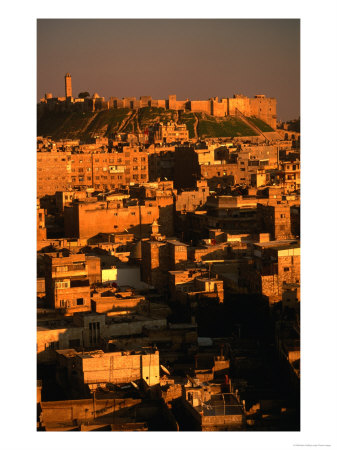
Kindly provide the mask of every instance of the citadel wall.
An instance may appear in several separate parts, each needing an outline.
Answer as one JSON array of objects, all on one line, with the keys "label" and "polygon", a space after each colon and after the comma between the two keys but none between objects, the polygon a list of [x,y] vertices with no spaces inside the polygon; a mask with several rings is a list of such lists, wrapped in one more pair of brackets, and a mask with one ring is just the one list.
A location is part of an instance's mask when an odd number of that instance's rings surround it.
[{"label": "citadel wall", "polygon": [[61,98],[53,97],[51,93],[46,94],[39,104],[39,110],[46,110],[82,108],[85,111],[95,111],[103,109],[120,108],[127,108],[136,110],[140,108],[149,107],[156,107],[180,111],[203,112],[217,117],[234,116],[242,114],[249,117],[254,116],[262,120],[275,129],[276,127],[276,98],[268,98],[264,95],[256,95],[253,99],[240,94],[236,94],[231,98],[221,98],[219,102],[218,97],[211,98],[207,100],[187,100],[178,101],[175,95],[169,95],[167,100],[162,99],[158,100],[154,99],[150,96],[141,96],[138,101],[135,97],[128,97],[120,99],[116,97],[111,97],[106,101],[96,93],[92,97],[88,97],[79,103],[78,99],[72,97],[72,83],[71,76],[68,72],[65,77],[65,91],[66,97]]}]

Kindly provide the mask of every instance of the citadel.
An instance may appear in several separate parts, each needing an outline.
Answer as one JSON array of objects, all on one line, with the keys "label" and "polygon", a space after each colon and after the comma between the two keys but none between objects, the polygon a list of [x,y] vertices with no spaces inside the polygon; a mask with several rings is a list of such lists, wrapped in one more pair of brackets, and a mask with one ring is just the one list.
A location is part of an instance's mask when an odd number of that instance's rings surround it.
[{"label": "citadel", "polygon": [[216,117],[235,116],[240,116],[257,117],[275,129],[277,117],[276,110],[276,98],[268,98],[264,95],[260,94],[250,98],[240,94],[234,94],[232,98],[223,98],[213,97],[207,100],[177,100],[176,95],[169,95],[168,99],[154,99],[150,96],[141,96],[138,101],[135,97],[124,97],[120,99],[116,97],[110,97],[108,101],[97,93],[85,98],[79,98],[73,97],[72,88],[72,80],[71,76],[68,72],[65,76],[65,97],[53,97],[52,93],[46,93],[38,105],[38,110],[41,114],[46,110],[76,110],[90,112],[108,109],[128,108],[134,110],[146,107],[152,107],[161,108],[178,111],[199,112],[208,114]]}]

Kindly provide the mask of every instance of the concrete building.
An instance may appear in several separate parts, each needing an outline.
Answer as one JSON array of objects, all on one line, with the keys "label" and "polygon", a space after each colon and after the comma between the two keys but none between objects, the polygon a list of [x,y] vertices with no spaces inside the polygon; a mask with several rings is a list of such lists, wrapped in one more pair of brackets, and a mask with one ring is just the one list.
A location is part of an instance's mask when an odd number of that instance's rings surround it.
[{"label": "concrete building", "polygon": [[240,397],[230,392],[226,393],[221,393],[221,386],[215,384],[201,383],[196,380],[192,380],[184,387],[185,395],[183,399],[183,405],[185,409],[185,413],[193,420],[195,426],[195,430],[204,431],[217,431],[244,430],[246,427],[245,408],[240,401]]},{"label": "concrete building", "polygon": [[46,255],[45,260],[46,273],[45,278],[46,294],[48,303],[53,309],[63,309],[66,313],[71,314],[77,311],[90,311],[91,307],[90,298],[90,285],[88,271],[88,264],[85,255],[81,254],[77,254],[66,257],[58,256],[53,257]]},{"label": "concrete building", "polygon": [[144,380],[149,386],[154,385],[159,383],[159,351],[150,348],[131,352],[121,352],[105,353],[100,351],[85,353],[79,353],[72,357],[73,365],[74,377],[79,384],[87,385],[90,390],[95,390],[98,386],[103,387],[108,383],[114,384],[129,383],[132,381]]}]

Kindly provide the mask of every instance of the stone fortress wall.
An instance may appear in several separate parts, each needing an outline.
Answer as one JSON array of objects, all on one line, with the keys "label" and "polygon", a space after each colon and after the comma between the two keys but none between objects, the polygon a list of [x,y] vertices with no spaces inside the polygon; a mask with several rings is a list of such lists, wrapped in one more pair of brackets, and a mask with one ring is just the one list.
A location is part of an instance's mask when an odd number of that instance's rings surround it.
[{"label": "stone fortress wall", "polygon": [[115,97],[110,97],[109,101],[105,102],[108,109],[119,108],[128,108],[136,110],[143,107],[159,107],[172,110],[191,112],[203,112],[210,115],[218,117],[232,116],[236,116],[241,114],[249,117],[254,116],[261,119],[273,128],[276,128],[276,98],[268,98],[263,95],[256,95],[253,99],[242,95],[234,95],[233,98],[221,98],[215,97],[208,100],[191,100],[187,99],[182,101],[178,101],[175,95],[170,95],[168,99],[156,100],[148,96],[142,97],[138,100],[134,97],[130,97],[119,99]]},{"label": "stone fortress wall", "polygon": [[97,111],[107,109],[127,108],[133,110],[137,110],[144,107],[156,107],[179,111],[194,112],[203,112],[216,117],[239,116],[255,117],[261,119],[276,130],[276,98],[268,98],[264,95],[255,95],[253,99],[240,94],[234,94],[232,98],[222,98],[214,97],[207,100],[177,100],[176,95],[169,95],[167,99],[154,99],[150,96],[142,96],[138,99],[135,97],[127,97],[120,99],[116,97],[111,97],[107,100],[96,93],[91,97],[80,99],[72,97],[72,91],[71,76],[68,72],[65,77],[65,97],[58,97],[54,98],[50,92],[41,100],[40,105],[49,109],[55,109],[59,106],[69,109],[73,107],[80,108],[87,111]]}]

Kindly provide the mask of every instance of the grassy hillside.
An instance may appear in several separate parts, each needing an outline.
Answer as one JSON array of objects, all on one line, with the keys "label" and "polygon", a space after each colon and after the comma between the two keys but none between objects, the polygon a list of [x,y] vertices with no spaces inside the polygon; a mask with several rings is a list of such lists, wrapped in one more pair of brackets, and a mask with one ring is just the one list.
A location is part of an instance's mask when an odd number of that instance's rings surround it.
[{"label": "grassy hillside", "polygon": [[256,117],[252,116],[253,117],[247,117],[247,119],[253,123],[256,126],[263,132],[271,132],[276,131],[266,123],[260,119]]},{"label": "grassy hillside", "polygon": [[[83,113],[81,112],[46,112],[37,120],[37,134],[43,136],[50,136],[54,139],[77,138],[84,140],[95,135],[111,136],[115,131],[126,132],[136,132],[147,128],[158,122],[166,123],[171,120],[180,123],[186,124],[191,138],[200,137],[222,137],[253,136],[257,133],[237,117],[228,117],[222,118],[214,117],[204,113],[179,112],[162,108],[146,107],[135,111],[125,108]],[[259,119],[255,118],[251,118],[252,122],[258,126],[263,131],[271,131],[270,127]],[[198,132],[196,137],[195,130]]]},{"label": "grassy hillside", "polygon": [[196,113],[198,120],[198,125],[197,129],[199,137],[225,137],[248,136],[253,136],[257,135],[257,133],[237,117],[232,117],[220,118],[208,115],[204,113]]}]

